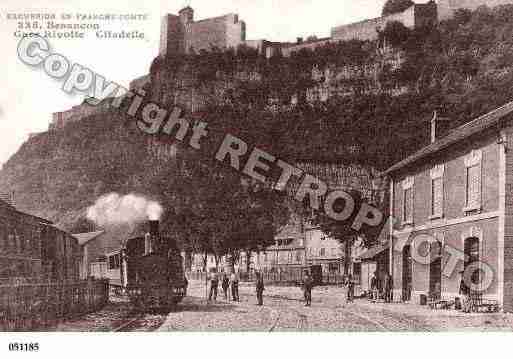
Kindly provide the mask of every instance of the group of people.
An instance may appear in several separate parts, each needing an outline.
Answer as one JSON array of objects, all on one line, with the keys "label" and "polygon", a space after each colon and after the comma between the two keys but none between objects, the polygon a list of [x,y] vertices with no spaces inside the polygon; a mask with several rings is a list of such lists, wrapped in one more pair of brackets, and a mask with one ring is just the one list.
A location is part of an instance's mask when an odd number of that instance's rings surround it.
[{"label": "group of people", "polygon": [[[225,300],[228,300],[229,296],[228,292],[231,287],[231,297],[233,301],[239,301],[239,293],[238,289],[239,285],[239,278],[238,274],[234,272],[229,277],[227,273],[222,273],[221,284],[221,288],[222,288]],[[217,300],[217,296],[219,283],[219,278],[218,273],[210,273],[210,291],[208,299],[210,301],[214,300],[215,301]]]},{"label": "group of people", "polygon": [[371,299],[374,303],[382,297],[386,303],[390,303],[392,300],[392,291],[393,287],[392,278],[388,273],[384,273],[386,274],[380,278],[379,277],[377,272],[374,272],[371,278],[370,283],[370,289]]},{"label": "group of people", "polygon": [[[219,282],[221,282],[221,288],[222,288],[225,300],[229,300],[229,295],[228,291],[231,287],[231,299],[234,301],[240,301],[238,288],[239,286],[239,278],[237,273],[233,273],[229,276],[225,273],[223,273],[220,281],[218,274],[214,272],[210,274],[209,280],[210,282],[210,289],[208,301],[217,300]],[[305,306],[311,306],[312,296],[312,289],[314,285],[314,281],[308,272],[306,272],[302,281],[302,289],[305,302]],[[263,293],[265,289],[263,277],[262,273],[257,271],[255,274],[255,288],[257,299],[257,305],[262,306],[263,304]]]}]

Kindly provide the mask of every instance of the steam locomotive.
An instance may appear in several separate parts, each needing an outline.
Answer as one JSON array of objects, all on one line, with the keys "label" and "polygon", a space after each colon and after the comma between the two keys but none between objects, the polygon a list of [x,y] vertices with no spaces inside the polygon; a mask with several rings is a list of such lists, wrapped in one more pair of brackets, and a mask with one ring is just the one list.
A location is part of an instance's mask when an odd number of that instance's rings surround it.
[{"label": "steam locomotive", "polygon": [[183,268],[183,260],[174,240],[161,234],[158,221],[149,221],[150,231],[144,236],[132,238],[127,241],[124,253],[127,283],[126,288],[130,300],[135,307],[141,310],[150,310],[171,308],[181,301],[186,294],[187,284]]}]

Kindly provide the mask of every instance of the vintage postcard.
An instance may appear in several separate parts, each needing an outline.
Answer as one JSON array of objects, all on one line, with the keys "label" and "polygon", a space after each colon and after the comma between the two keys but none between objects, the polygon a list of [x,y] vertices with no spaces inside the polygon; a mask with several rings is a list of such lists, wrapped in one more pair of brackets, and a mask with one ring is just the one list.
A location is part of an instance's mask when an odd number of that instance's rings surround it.
[{"label": "vintage postcard", "polygon": [[[2,0],[0,11],[1,76],[0,101],[0,331],[9,333],[128,332],[485,332],[513,332],[513,0],[357,0],[351,1],[257,0],[130,1],[112,0],[68,1]],[[6,353],[40,351],[38,340],[10,340]]]}]

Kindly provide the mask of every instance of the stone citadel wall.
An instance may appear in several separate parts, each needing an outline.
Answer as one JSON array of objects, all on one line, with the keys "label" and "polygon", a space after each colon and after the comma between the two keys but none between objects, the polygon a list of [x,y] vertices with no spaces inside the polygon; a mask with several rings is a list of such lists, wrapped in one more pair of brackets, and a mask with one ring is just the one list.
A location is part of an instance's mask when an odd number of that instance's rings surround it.
[{"label": "stone citadel wall", "polygon": [[513,0],[438,0],[438,6],[439,20],[446,20],[452,17],[455,10],[462,8],[474,10],[480,6],[487,5],[485,6],[491,7],[508,4],[513,4]]},{"label": "stone citadel wall", "polygon": [[331,32],[331,36],[334,41],[346,41],[356,39],[364,41],[367,40],[372,41],[377,39],[378,35],[378,31],[383,31],[387,23],[395,21],[401,22],[405,26],[412,29],[437,23],[437,5],[432,1],[425,4],[416,4],[402,12],[378,18],[370,19],[355,23],[334,27]]}]

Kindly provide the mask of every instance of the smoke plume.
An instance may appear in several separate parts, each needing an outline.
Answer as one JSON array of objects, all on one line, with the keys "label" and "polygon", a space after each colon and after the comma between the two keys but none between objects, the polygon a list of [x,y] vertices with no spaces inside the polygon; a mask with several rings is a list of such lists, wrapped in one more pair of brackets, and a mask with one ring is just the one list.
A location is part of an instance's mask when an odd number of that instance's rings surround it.
[{"label": "smoke plume", "polygon": [[87,218],[102,227],[109,226],[127,224],[134,224],[148,220],[159,220],[163,212],[161,205],[157,202],[149,200],[140,195],[130,194],[122,196],[117,193],[110,193],[99,198],[94,205],[88,208],[87,213]]}]

